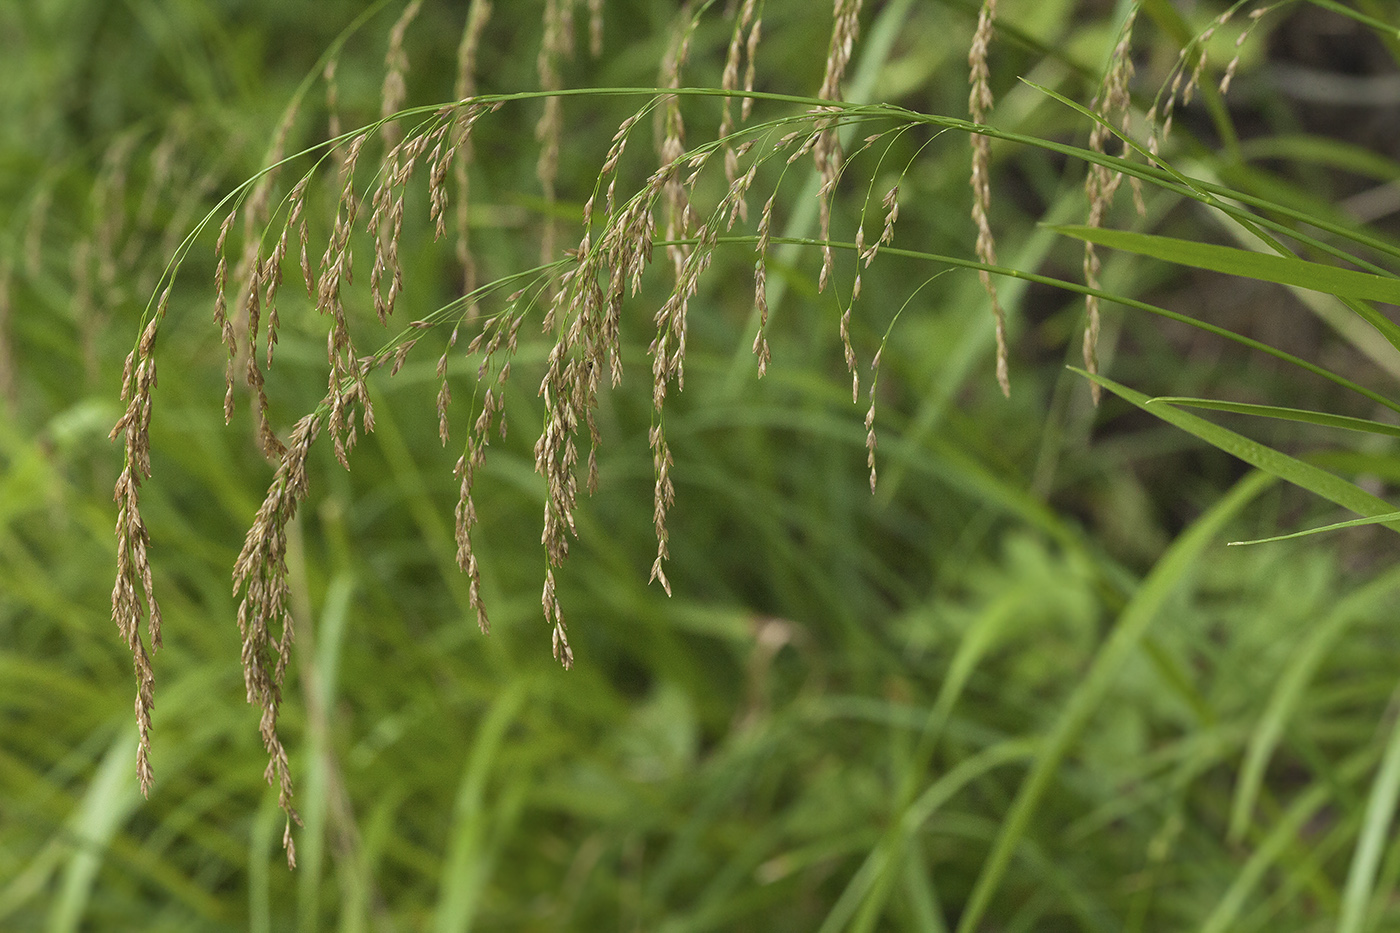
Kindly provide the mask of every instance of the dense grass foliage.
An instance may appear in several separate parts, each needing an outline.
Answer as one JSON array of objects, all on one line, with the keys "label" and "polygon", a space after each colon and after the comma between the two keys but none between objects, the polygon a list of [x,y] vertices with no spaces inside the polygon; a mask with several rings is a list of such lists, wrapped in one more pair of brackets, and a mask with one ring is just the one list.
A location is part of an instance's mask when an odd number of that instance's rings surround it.
[{"label": "dense grass foliage", "polygon": [[[128,3],[73,0],[0,6],[0,100],[0,378],[0,930],[207,930],[1369,930],[1396,926],[1400,858],[1391,827],[1400,786],[1394,541],[1399,358],[1394,98],[1400,21],[1383,0],[1235,5],[1028,0],[852,3],[649,2]],[[1374,520],[1321,535],[1230,547],[1360,516]],[[1098,303],[1085,357],[1086,295]],[[740,111],[752,59],[752,112]]]}]

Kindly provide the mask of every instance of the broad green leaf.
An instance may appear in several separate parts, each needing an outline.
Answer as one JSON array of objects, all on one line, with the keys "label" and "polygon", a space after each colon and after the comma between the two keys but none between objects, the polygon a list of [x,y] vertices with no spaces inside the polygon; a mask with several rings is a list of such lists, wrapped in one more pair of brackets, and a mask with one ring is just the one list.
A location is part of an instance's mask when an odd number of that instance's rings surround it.
[{"label": "broad green leaf", "polygon": [[1240,403],[1198,398],[1164,396],[1150,399],[1147,405],[1165,404],[1265,417],[1356,431],[1400,437],[1400,426],[1372,420],[1302,409],[1246,403]]},{"label": "broad green leaf", "polygon": [[1294,257],[1274,255],[1207,243],[1082,225],[1061,225],[1053,228],[1056,232],[1109,248],[1127,251],[1178,264],[1323,292],[1340,297],[1400,304],[1400,278],[1382,276],[1309,261]]}]

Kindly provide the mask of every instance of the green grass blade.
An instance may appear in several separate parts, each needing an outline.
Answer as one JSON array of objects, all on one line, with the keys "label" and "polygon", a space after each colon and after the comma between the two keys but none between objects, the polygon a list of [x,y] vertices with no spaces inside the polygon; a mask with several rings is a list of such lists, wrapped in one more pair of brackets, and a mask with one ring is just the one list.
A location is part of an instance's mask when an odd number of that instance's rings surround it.
[{"label": "green grass blade", "polygon": [[[1227,933],[1234,929],[1249,896],[1264,878],[1270,867],[1280,860],[1290,845],[1296,845],[1309,822],[1333,799],[1333,785],[1326,781],[1314,781],[1279,817],[1272,829],[1263,838],[1241,868],[1214,909],[1199,928],[1200,933]],[[1363,752],[1344,762],[1338,770],[1342,780],[1355,780],[1374,760],[1374,755]]]},{"label": "green grass blade", "polygon": [[1275,255],[1196,241],[1081,225],[1061,225],[1053,228],[1058,233],[1110,248],[1140,254],[1168,262],[1285,285],[1305,288],[1338,296],[1400,304],[1400,278],[1382,276],[1309,261],[1294,257]]},{"label": "green grass blade", "polygon": [[1391,605],[1400,584],[1400,567],[1342,599],[1292,654],[1276,682],[1257,725],[1252,731],[1244,761],[1240,769],[1231,811],[1229,839],[1237,843],[1243,840],[1264,780],[1266,769],[1288,721],[1302,701],[1304,691],[1327,655],[1352,625],[1367,614]]},{"label": "green grass blade", "polygon": [[[1310,464],[1292,457],[1198,417],[1163,404],[1148,404],[1152,401],[1145,395],[1099,375],[1092,375],[1075,367],[1070,367],[1114,394],[1255,467],[1303,488],[1321,497],[1367,517],[1376,518],[1396,511],[1394,506],[1354,484]],[[1381,518],[1381,523],[1400,534],[1400,522]]]},{"label": "green grass blade", "polygon": [[343,570],[330,583],[316,637],[315,655],[305,675],[311,678],[308,700],[310,758],[300,812],[304,823],[298,879],[299,925],[304,932],[323,928],[320,913],[322,878],[330,820],[330,797],[335,765],[329,722],[336,700],[341,647],[354,589],[354,578]]},{"label": "green grass blade", "polygon": [[83,918],[108,846],[119,829],[140,802],[135,780],[136,732],[134,724],[121,731],[111,744],[70,824],[76,846],[66,865],[47,925],[48,933],[69,933],[83,928]]},{"label": "green grass blade", "polygon": [[461,780],[444,860],[439,897],[432,928],[439,933],[462,933],[469,929],[480,905],[480,896],[489,872],[489,860],[483,854],[490,817],[485,802],[488,781],[507,730],[527,697],[526,683],[520,678],[498,697],[484,716]]},{"label": "green grass blade", "polygon": [[1256,416],[1375,434],[1400,437],[1400,426],[1372,420],[1304,409],[1176,396],[1165,396],[1150,399],[1148,405],[1165,404]]},{"label": "green grass blade", "polygon": [[1005,765],[1035,757],[1035,743],[1024,739],[1010,739],[986,748],[959,763],[928,787],[901,816],[893,832],[871,851],[828,914],[818,933],[835,933],[841,929],[866,930],[874,929],[888,892],[882,890],[880,883],[887,873],[903,870],[910,853],[918,847],[913,842],[924,825],[961,790],[984,775]]},{"label": "green grass blade", "polygon": [[1125,608],[1082,682],[1073,692],[1050,733],[1044,739],[1033,766],[1021,786],[972,891],[958,927],[959,933],[970,933],[979,928],[985,914],[1031,824],[1035,811],[1054,779],[1056,771],[1116,681],[1166,600],[1178,587],[1204,551],[1216,539],[1226,524],[1273,481],[1267,473],[1255,472],[1245,478],[1179,537],[1150,573]]},{"label": "green grass blade", "polygon": [[1286,534],[1257,539],[1227,542],[1231,546],[1242,546],[1277,542],[1352,527],[1374,524],[1383,524],[1394,521],[1400,521],[1400,511],[1365,518],[1349,520]]},{"label": "green grass blade", "polygon": [[1393,724],[1380,769],[1373,782],[1362,823],[1361,832],[1349,870],[1337,929],[1338,933],[1359,933],[1363,928],[1368,905],[1374,892],[1377,874],[1400,793],[1400,718]]}]

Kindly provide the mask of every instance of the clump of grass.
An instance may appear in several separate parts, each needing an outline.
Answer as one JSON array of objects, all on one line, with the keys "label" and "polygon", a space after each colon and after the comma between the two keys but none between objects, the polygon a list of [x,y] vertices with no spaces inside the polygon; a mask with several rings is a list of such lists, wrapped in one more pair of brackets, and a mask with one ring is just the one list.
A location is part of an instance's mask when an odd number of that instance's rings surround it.
[{"label": "clump of grass", "polygon": [[[394,374],[428,331],[450,328],[436,366],[438,437],[450,442],[450,361],[463,328],[475,328],[465,354],[482,359],[477,374],[479,405],[456,465],[455,552],[482,633],[490,628],[473,537],[477,522],[474,492],[492,435],[506,436],[505,396],[522,326],[534,316],[550,344],[537,390],[545,409],[532,463],[544,483],[542,609],[556,659],[566,668],[575,663],[557,579],[579,530],[580,495],[599,487],[600,397],[623,383],[623,318],[659,246],[666,252],[671,284],[652,314],[650,447],[655,555],[648,576],[669,595],[669,517],[677,501],[672,444],[667,432],[667,397],[684,389],[691,307],[720,248],[738,244],[754,250],[755,367],[761,377],[770,366],[767,254],[778,239],[819,250],[816,293],[838,289],[837,251],[852,250],[858,267],[835,327],[857,401],[861,371],[851,332],[862,273],[881,251],[976,269],[992,303],[997,384],[1011,392],[1007,325],[993,277],[1014,272],[998,265],[991,220],[991,137],[1050,148],[1050,144],[986,127],[992,104],[989,56],[997,21],[996,0],[984,0],[969,53],[971,121],[844,101],[842,88],[860,33],[860,0],[836,0],[822,82],[814,97],[801,98],[755,91],[763,8],[746,1],[735,10],[719,89],[687,88],[683,80],[693,38],[711,3],[682,16],[655,87],[619,126],[583,206],[577,247],[560,252],[556,218],[566,89],[560,69],[574,49],[574,0],[546,2],[537,67],[539,91],[500,95],[476,94],[475,62],[492,5],[473,2],[460,39],[456,101],[406,109],[406,35],[422,5],[411,0],[390,31],[378,122],[340,133],[335,55],[318,70],[325,83],[333,138],[303,153],[284,155],[297,107],[289,108],[272,145],[267,169],[238,188],[201,227],[217,221],[214,317],[227,353],[225,418],[245,387],[257,417],[259,444],[277,469],[233,571],[248,701],[261,709],[268,782],[278,788],[288,860],[292,861],[293,786],[277,723],[292,636],[287,559],[287,528],[310,493],[308,451],[323,431],[346,470],[357,441],[376,428],[370,378],[380,368]],[[867,247],[863,223],[848,244],[833,234],[833,203],[849,166],[840,135],[868,123],[876,130],[865,145],[874,146],[894,130],[930,127],[970,133],[974,260],[901,250],[892,245],[899,212],[899,181],[882,197],[882,234]],[[154,649],[161,635],[138,489],[150,475],[149,429],[155,378],[154,350],[172,280],[191,239],[169,268],[123,376],[125,467],[117,484],[119,557],[112,613],[135,659],[142,790],[150,788],[149,738],[153,677],[141,626]],[[467,227],[474,126],[500,107],[538,100],[536,177],[545,202],[537,267],[480,285]],[[1089,164],[1082,287],[1088,307],[1082,354],[1093,391],[1120,389],[1097,373],[1102,287],[1096,240],[1124,174],[1214,204],[1215,196],[1182,181],[1160,152],[1178,90],[1174,82],[1143,165],[1129,125],[1133,9],[1116,40],[1100,90],[1087,112],[1094,121],[1086,148],[1071,152]],[[454,252],[464,287],[460,298],[412,321],[378,351],[365,353],[353,310],[356,242],[370,242],[369,301],[381,326],[390,326],[406,286],[399,247],[414,172],[425,176],[429,221],[443,240],[454,218]],[[267,382],[282,321],[279,301],[284,267],[293,259],[326,332],[326,389],[317,407],[297,420],[285,443],[276,434]],[[784,173],[810,156],[817,182],[818,236],[774,237],[774,219]],[[659,126],[656,165],[629,196],[621,167],[632,133],[649,114]],[[314,269],[308,224],[313,180],[335,170],[326,244]],[[682,107],[693,97],[721,99],[719,130],[698,143]],[[876,481],[875,394],[881,351],[872,357],[864,443],[872,491]],[[778,175],[750,233],[744,233],[752,189],[776,169]],[[601,50],[604,5],[589,3],[590,51]],[[315,161],[276,202],[281,171],[313,156]],[[755,102],[790,108],[786,114],[753,120]],[[1006,864],[994,860],[978,890],[994,889]],[[1044,786],[1042,778],[1021,799],[1028,814]],[[1188,97],[1204,66],[1200,59],[1180,93]],[[497,309],[488,305],[501,290],[524,281]],[[724,182],[707,190],[712,162],[721,165]],[[1067,743],[1083,723],[1076,718],[1060,733]],[[1114,137],[1124,141],[1121,156],[1106,154]]]}]

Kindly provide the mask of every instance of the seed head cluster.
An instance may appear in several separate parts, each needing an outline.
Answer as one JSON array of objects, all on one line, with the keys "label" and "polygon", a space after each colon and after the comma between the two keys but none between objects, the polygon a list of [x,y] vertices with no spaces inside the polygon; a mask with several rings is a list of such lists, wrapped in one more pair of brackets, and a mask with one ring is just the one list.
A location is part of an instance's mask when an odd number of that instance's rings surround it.
[{"label": "seed head cluster", "polygon": [[[800,243],[803,237],[775,231],[780,179],[809,156],[819,185],[821,263],[817,290],[836,289],[832,205],[847,161],[840,134],[862,120],[889,120],[889,110],[844,104],[841,89],[860,31],[861,0],[832,0],[832,30],[821,88],[808,109],[755,126],[751,119],[764,4],[736,0],[720,85],[719,132],[705,142],[687,141],[685,72],[692,42],[709,4],[688,4],[662,65],[657,92],[619,125],[583,209],[578,244],[556,256],[554,211],[547,208],[540,227],[542,262],[535,270],[480,286],[468,230],[473,128],[507,101],[477,94],[476,61],[492,11],[491,0],[471,0],[458,50],[456,101],[405,112],[409,60],[404,43],[423,3],[409,0],[389,34],[379,122],[341,134],[335,55],[322,71],[332,137],[320,148],[324,160],[286,186],[279,178],[297,110],[289,106],[268,152],[269,168],[227,197],[205,223],[216,227],[213,318],[226,354],[225,420],[245,389],[256,417],[257,438],[275,473],[233,569],[247,701],[260,709],[267,782],[278,789],[289,861],[295,860],[293,782],[277,722],[294,635],[287,530],[310,493],[308,462],[312,445],[323,432],[347,470],[357,439],[375,428],[368,377],[381,366],[396,375],[417,345],[440,326],[446,334],[436,368],[438,433],[444,446],[451,440],[454,366],[466,334],[465,356],[477,362],[473,414],[454,468],[456,556],[480,630],[490,630],[474,536],[478,523],[476,488],[492,438],[507,435],[505,399],[522,327],[540,325],[549,343],[537,389],[544,413],[532,457],[545,489],[541,533],[544,567],[541,606],[557,660],[568,668],[574,659],[559,591],[581,496],[599,487],[600,398],[623,383],[623,303],[637,300],[654,253],[664,250],[667,292],[650,312],[650,429],[656,550],[649,575],[670,595],[668,521],[678,490],[666,418],[668,397],[684,388],[690,315],[717,252],[739,240],[755,250],[752,347],[759,377],[771,366],[768,267],[773,242]],[[151,475],[149,431],[156,378],[155,346],[172,287],[165,282],[122,375],[125,411],[111,434],[122,438],[126,462],[116,484],[118,556],[112,615],[132,654],[137,680],[138,773],[144,793],[151,785],[149,742],[154,694],[151,654],[162,639],[139,489]],[[362,304],[386,327],[407,299],[401,248],[413,179],[426,188],[428,218],[437,239],[453,237],[463,297],[408,324],[387,349],[362,354],[351,329]],[[266,385],[280,329],[283,273],[291,264],[325,328],[327,380],[319,405],[278,437]],[[573,53],[577,0],[546,0],[537,71],[543,99],[536,173],[546,203],[556,199],[561,155],[563,64]],[[862,396],[851,320],[864,272],[893,238],[901,207],[897,180],[868,211],[882,219],[879,236],[867,238],[866,211],[854,233],[854,276],[837,325],[855,401]],[[995,30],[997,0],[984,0],[969,54],[971,120],[984,124],[992,106],[988,54]],[[991,187],[987,137],[974,132],[971,180],[977,258],[988,267],[997,263],[989,213]],[[1119,41],[1096,105],[1105,119],[1127,124],[1132,17]],[[648,117],[654,123],[654,166],[637,185],[622,168],[633,134]],[[884,342],[871,359],[865,442],[872,492],[876,481],[876,390]],[[1092,224],[1104,220],[1119,178],[1095,167],[1088,183]],[[1009,392],[1005,318],[989,273],[981,272],[996,319],[998,383]],[[750,193],[769,164],[778,179],[759,211],[752,236],[733,236],[736,224],[747,224]],[[603,51],[603,3],[587,0],[588,47],[595,56]],[[1160,122],[1165,133],[1177,92],[1189,97],[1202,64],[1185,80],[1184,57]],[[99,269],[112,244],[101,238],[83,248],[83,266]],[[368,283],[363,295],[354,292],[355,248],[367,246]],[[327,217],[324,247],[314,265],[309,217]],[[1091,371],[1099,314],[1091,303],[1085,348]],[[486,301],[521,277],[531,282],[492,309]],[[1095,285],[1100,267],[1090,247],[1085,276]],[[1101,153],[1111,133],[1100,126],[1090,144]],[[333,187],[319,195],[313,181],[333,176]],[[865,138],[866,149],[886,138],[887,130]]]}]

